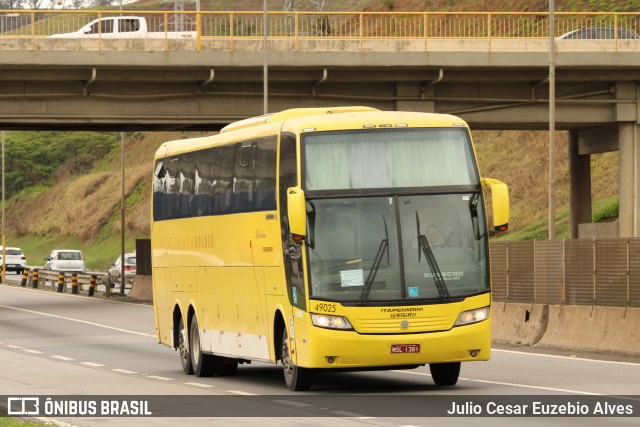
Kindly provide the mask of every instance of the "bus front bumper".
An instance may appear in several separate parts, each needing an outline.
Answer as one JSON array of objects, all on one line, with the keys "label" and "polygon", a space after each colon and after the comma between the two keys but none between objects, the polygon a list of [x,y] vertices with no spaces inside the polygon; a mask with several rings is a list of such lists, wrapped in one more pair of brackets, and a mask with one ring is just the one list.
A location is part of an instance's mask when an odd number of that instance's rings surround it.
[{"label": "bus front bumper", "polygon": [[477,323],[458,327],[446,331],[411,334],[362,335],[352,331],[342,331],[319,328],[312,325],[296,325],[296,345],[293,356],[296,364],[301,367],[327,369],[370,369],[399,366],[410,366],[434,363],[477,361],[489,360],[491,349],[491,319]]}]

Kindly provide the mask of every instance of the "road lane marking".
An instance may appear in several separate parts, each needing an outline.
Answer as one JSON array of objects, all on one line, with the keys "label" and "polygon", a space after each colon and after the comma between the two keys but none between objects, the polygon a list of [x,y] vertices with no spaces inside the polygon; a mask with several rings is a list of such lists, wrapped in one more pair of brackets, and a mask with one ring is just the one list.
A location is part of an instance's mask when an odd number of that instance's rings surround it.
[{"label": "road lane marking", "polygon": [[63,316],[30,310],[15,307],[0,305],[0,307],[39,315],[44,316],[70,321],[81,323],[104,328],[117,331],[122,332],[148,337],[156,338],[157,335],[138,332],[110,326],[78,319],[71,318]]},{"label": "road lane marking", "polygon": [[23,347],[15,345],[7,345],[7,347],[14,349],[23,349]]},{"label": "road lane marking", "polygon": [[74,359],[69,357],[58,355],[52,355],[51,358],[53,358],[65,361],[72,361],[76,359]]},{"label": "road lane marking", "polygon": [[336,414],[347,418],[358,419],[366,420],[367,419],[375,419],[378,417],[366,416],[346,411],[332,411],[333,414]]},{"label": "road lane marking", "polygon": [[163,376],[147,375],[145,373],[145,377],[148,378],[160,380],[165,381],[173,381],[173,378],[161,377]]},{"label": "road lane marking", "polygon": [[204,388],[213,388],[214,386],[207,384],[192,382],[188,382],[183,384],[188,385]]},{"label": "road lane marking", "polygon": [[283,404],[291,406],[304,407],[310,407],[315,406],[311,404],[307,404],[299,402],[286,400],[275,400],[274,402]]},{"label": "road lane marking", "polygon": [[[602,396],[605,394],[599,393],[586,392],[575,390],[555,388],[522,384],[502,382],[497,381],[485,380],[466,378],[461,377],[458,379],[473,382],[477,382],[489,384],[510,386],[515,387],[557,392],[578,394],[581,395],[587,395]],[[393,372],[401,373],[410,375],[431,376],[431,375],[424,373],[399,370],[394,370]]]},{"label": "road lane marking", "polygon": [[247,392],[235,390],[229,390],[228,393],[240,395],[255,396],[259,395],[258,394]]},{"label": "road lane marking", "polygon": [[575,360],[600,363],[611,364],[627,365],[634,366],[640,366],[640,364],[631,362],[612,361],[596,359],[581,358],[577,357],[536,353],[525,352],[513,350],[496,349],[492,349],[492,352],[498,352],[515,354],[520,355],[528,355],[540,357],[555,358],[560,359]]},{"label": "road lane marking", "polygon": [[138,372],[128,370],[117,368],[112,368],[114,369],[110,369],[113,371],[126,374],[137,374]]},{"label": "road lane marking", "polygon": [[42,354],[42,352],[40,351],[29,349],[24,349],[24,351],[29,353],[36,354]]},{"label": "road lane marking", "polygon": [[94,367],[102,367],[105,365],[101,364],[92,362],[82,362],[82,364],[87,366]]}]

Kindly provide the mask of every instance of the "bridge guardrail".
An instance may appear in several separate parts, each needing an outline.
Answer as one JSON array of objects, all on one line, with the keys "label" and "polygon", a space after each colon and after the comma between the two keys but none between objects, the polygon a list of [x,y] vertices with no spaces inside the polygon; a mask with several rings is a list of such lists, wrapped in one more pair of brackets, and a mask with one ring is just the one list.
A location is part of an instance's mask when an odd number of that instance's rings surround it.
[{"label": "bridge guardrail", "polygon": [[[492,50],[515,49],[512,42],[518,42],[518,50],[548,50],[549,34],[549,12],[278,12],[268,12],[267,24],[270,49],[283,50],[353,49],[358,50],[384,49],[384,42],[392,44],[395,49],[416,50],[473,49]],[[38,50],[77,50],[80,42],[83,50],[187,50],[194,51],[262,49],[263,29],[263,12],[213,12],[124,11],[128,15],[145,17],[150,31],[165,33],[165,39],[126,40],[108,39],[100,35],[95,39],[47,39],[52,34],[73,32],[97,18],[121,15],[120,11],[108,11],[80,10],[0,10],[0,41],[3,49]],[[640,34],[640,12],[555,12],[555,35],[559,36],[575,29],[594,26],[605,26],[632,30]],[[631,51],[640,50],[640,40],[619,39],[615,30],[615,38],[610,40],[565,40],[558,44],[558,50],[600,50]],[[198,36],[194,40],[172,39],[168,35],[174,31],[195,31]]]}]

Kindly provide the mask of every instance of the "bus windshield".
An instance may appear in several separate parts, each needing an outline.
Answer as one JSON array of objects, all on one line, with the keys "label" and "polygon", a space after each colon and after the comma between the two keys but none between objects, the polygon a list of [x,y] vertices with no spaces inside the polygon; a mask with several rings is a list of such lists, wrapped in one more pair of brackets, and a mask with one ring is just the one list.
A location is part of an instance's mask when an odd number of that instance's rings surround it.
[{"label": "bus windshield", "polygon": [[305,186],[309,222],[308,239],[310,294],[312,298],[361,304],[387,302],[405,303],[409,300],[441,302],[489,291],[486,267],[487,237],[478,175],[473,156],[467,128],[385,128],[311,133],[303,136]]},{"label": "bus windshield", "polygon": [[349,190],[358,189],[477,185],[479,180],[472,153],[469,135],[466,128],[393,128],[350,131],[316,132],[304,135],[303,141],[305,160],[305,191],[326,190]]},{"label": "bus windshield", "polygon": [[[310,215],[308,245],[311,298],[351,303],[399,302],[432,300],[441,302],[489,291],[486,267],[486,229],[482,209],[477,208],[482,202],[480,193],[460,194],[362,197],[355,198],[315,199],[307,202]],[[425,247],[419,243],[426,240]]]}]

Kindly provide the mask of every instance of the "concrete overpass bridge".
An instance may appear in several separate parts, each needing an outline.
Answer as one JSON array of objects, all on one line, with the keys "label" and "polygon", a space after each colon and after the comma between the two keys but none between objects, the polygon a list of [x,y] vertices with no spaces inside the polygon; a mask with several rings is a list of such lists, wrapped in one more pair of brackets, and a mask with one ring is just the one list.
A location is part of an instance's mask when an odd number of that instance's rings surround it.
[{"label": "concrete overpass bridge", "polygon": [[[81,129],[104,130],[218,129],[231,121],[263,113],[263,40],[260,13],[203,12],[177,17],[165,12],[141,12],[149,25],[165,33],[163,38],[113,38],[101,33],[97,38],[55,39],[48,35],[75,30],[93,19],[112,16],[96,12],[61,13],[26,11],[0,18],[0,90],[0,126],[5,129]],[[301,14],[270,13],[268,18],[269,110],[352,104],[366,105],[386,110],[407,110],[456,114],[476,129],[549,129],[549,39],[547,14],[484,13],[480,14]],[[571,217],[573,237],[612,235],[623,237],[640,237],[639,165],[638,128],[640,121],[640,39],[615,39],[603,40],[556,40],[556,129],[570,131]],[[617,223],[595,226],[591,224],[590,154],[619,150],[620,215]],[[557,18],[556,34],[591,25],[638,29],[640,14],[559,14]],[[186,40],[171,38],[173,29],[193,30],[196,37]]]}]

